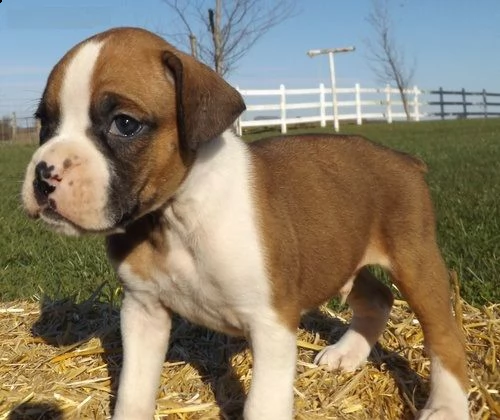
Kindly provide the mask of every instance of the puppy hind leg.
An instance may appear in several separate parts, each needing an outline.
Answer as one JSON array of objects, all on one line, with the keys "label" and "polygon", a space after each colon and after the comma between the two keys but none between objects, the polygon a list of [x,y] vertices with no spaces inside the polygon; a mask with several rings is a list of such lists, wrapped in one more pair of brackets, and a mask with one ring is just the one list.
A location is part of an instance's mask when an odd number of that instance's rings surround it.
[{"label": "puppy hind leg", "polygon": [[348,329],[338,342],[323,349],[316,357],[314,362],[319,365],[325,365],[329,370],[340,369],[347,371],[354,371],[365,362],[370,353],[371,349],[383,331],[390,313],[393,301],[393,297],[389,288],[382,283],[364,267],[356,276],[352,289],[347,298],[347,302],[353,311],[352,321]]},{"label": "puppy hind leg", "polygon": [[394,281],[416,315],[423,329],[425,345],[431,360],[431,391],[430,396],[424,408],[417,417],[422,420],[437,420],[441,419],[458,420],[469,420],[467,393],[468,382],[466,368],[466,355],[462,335],[458,328],[452,313],[450,289],[446,267],[436,246],[426,244],[425,255],[421,255],[416,264],[413,256],[406,258],[400,256],[392,271]]}]

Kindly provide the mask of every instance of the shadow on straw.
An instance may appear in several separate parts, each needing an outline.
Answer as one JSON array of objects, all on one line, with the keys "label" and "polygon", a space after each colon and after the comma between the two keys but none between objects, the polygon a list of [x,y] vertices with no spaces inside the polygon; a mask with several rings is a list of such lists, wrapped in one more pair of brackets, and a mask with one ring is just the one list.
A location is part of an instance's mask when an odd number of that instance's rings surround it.
[{"label": "shadow on straw", "polygon": [[53,404],[49,403],[31,403],[27,402],[21,404],[13,409],[9,415],[8,420],[63,420],[63,413],[58,407]]},{"label": "shadow on straw", "polygon": [[105,302],[101,297],[102,286],[88,299],[78,304],[73,299],[69,298],[54,300],[45,296],[41,301],[40,316],[32,328],[32,334],[43,339],[47,344],[57,347],[76,347],[94,337],[99,338],[104,351],[101,356],[106,364],[111,385],[110,402],[110,408],[114,407],[116,393],[122,356],[121,341],[119,331],[119,310],[116,306]]},{"label": "shadow on straw", "polygon": [[[119,310],[117,306],[106,302],[107,298],[101,298],[99,289],[90,299],[78,304],[72,299],[54,300],[46,298],[41,302],[41,316],[32,328],[33,334],[52,346],[76,346],[93,337],[99,337],[104,350],[102,357],[107,366],[111,384],[111,394],[110,407],[112,413],[122,359],[122,350],[119,329]],[[213,393],[221,412],[221,419],[241,419],[246,394],[243,385],[231,366],[231,358],[248,347],[245,340],[225,336],[202,327],[198,327],[175,315],[167,359],[170,363],[180,361],[188,363],[198,371],[201,378]],[[396,352],[388,350],[377,344],[373,350],[369,359],[379,370],[388,370],[392,375],[405,402],[404,418],[413,418],[417,410],[423,407],[429,390],[428,385],[410,366],[408,360]],[[301,323],[301,328],[318,333],[321,338],[329,343],[335,343],[347,329],[347,324],[318,310],[304,316]],[[8,420],[15,419],[31,418],[30,417],[12,417]],[[53,419],[58,417],[38,417]]]},{"label": "shadow on straw", "polygon": [[[58,347],[77,346],[94,337],[98,337],[104,350],[102,357],[107,366],[111,384],[110,403],[110,411],[113,412],[120,371],[122,363],[122,350],[119,326],[119,310],[116,305],[105,303],[106,299],[100,299],[100,289],[87,300],[78,304],[72,299],[53,300],[46,297],[41,301],[41,315],[32,328],[33,335],[42,338],[47,344]],[[166,359],[170,362],[182,361],[188,363],[196,369],[203,380],[211,389],[220,408],[222,419],[236,419],[242,416],[245,393],[242,384],[232,369],[229,359],[234,353],[243,349],[247,345],[244,340],[227,337],[204,328],[196,326],[176,316],[173,321],[170,344]]]},{"label": "shadow on straw", "polygon": [[244,388],[231,363],[231,358],[236,354],[241,352],[249,346],[244,339],[227,336],[199,326],[194,325],[180,317],[174,316],[170,347],[167,357],[168,361],[173,362],[179,361],[188,363],[197,370],[204,383],[210,388],[220,409],[220,420],[229,419],[233,420],[242,418],[244,402],[246,395]]}]

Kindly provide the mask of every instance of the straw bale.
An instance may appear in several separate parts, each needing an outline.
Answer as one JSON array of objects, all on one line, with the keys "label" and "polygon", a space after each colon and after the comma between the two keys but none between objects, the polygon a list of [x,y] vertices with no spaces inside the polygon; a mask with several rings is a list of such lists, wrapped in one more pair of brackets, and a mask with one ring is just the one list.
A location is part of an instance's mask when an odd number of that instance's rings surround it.
[{"label": "straw bale", "polygon": [[[0,420],[39,419],[108,419],[115,395],[121,357],[118,310],[101,300],[98,295],[89,300],[78,305],[70,300],[19,301],[0,304]],[[326,307],[305,317],[298,334],[298,354],[297,373],[294,389],[297,420],[330,419],[410,419],[424,404],[429,391],[428,377],[430,365],[423,348],[423,337],[419,324],[405,302],[396,300],[386,331],[365,366],[353,373],[328,372],[312,364],[316,351],[328,343],[337,340],[345,330],[350,317],[348,309],[335,314]],[[174,324],[169,352],[163,369],[156,411],[156,419],[234,419],[240,414],[251,379],[251,356],[245,341],[218,334],[176,318]],[[462,326],[466,337],[471,384],[469,396],[471,410],[475,419],[500,419],[500,308],[499,304],[477,308],[460,301],[455,307],[459,307]]]}]

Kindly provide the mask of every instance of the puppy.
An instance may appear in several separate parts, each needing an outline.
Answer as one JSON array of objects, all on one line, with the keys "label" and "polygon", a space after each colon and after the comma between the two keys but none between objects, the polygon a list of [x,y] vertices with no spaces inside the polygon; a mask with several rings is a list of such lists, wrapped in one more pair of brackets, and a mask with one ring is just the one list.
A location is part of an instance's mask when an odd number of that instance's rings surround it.
[{"label": "puppy", "polygon": [[177,50],[157,36],[142,29],[118,28],[97,35],[73,47],[52,70],[36,114],[41,123],[40,145],[28,166],[21,196],[28,215],[42,219],[54,229],[65,234],[100,233],[106,236],[108,256],[124,287],[121,321],[124,355],[114,419],[152,419],[156,393],[169,339],[172,312],[215,330],[248,337],[253,355],[253,379],[243,413],[246,420],[290,420],[293,416],[293,385],[296,362],[296,330],[302,313],[338,294],[343,295],[353,310],[352,324],[340,341],[317,354],[316,363],[331,369],[354,370],[363,364],[385,326],[392,303],[391,292],[364,268],[375,263],[386,269],[419,318],[432,364],[430,398],[419,415],[421,419],[468,419],[467,384],[464,347],[452,314],[447,272],[436,243],[435,221],[428,189],[424,180],[425,166],[412,157],[375,144],[357,136],[312,135],[284,137],[246,144],[228,129],[245,107],[240,95],[209,68]]}]

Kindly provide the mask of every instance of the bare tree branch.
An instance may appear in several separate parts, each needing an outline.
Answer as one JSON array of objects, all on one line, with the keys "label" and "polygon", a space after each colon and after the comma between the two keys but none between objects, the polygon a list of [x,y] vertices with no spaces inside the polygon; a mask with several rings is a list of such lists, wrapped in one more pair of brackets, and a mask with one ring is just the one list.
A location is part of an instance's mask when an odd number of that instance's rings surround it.
[{"label": "bare tree branch", "polygon": [[[173,13],[182,28],[180,33],[168,35],[177,43],[187,47],[189,39],[196,37],[198,55],[199,59],[212,67],[221,75],[226,75],[236,68],[238,61],[268,32],[275,26],[296,14],[296,0],[201,0],[185,2],[177,0],[162,0]],[[197,33],[193,29],[197,27]]]},{"label": "bare tree branch", "polygon": [[394,82],[399,90],[407,120],[411,118],[406,90],[410,88],[415,72],[415,67],[414,63],[410,68],[407,67],[404,53],[394,40],[394,30],[389,11],[389,0],[372,0],[372,9],[366,20],[374,30],[374,37],[366,42],[369,52],[369,59],[371,63],[371,67],[379,80],[383,83]]}]

